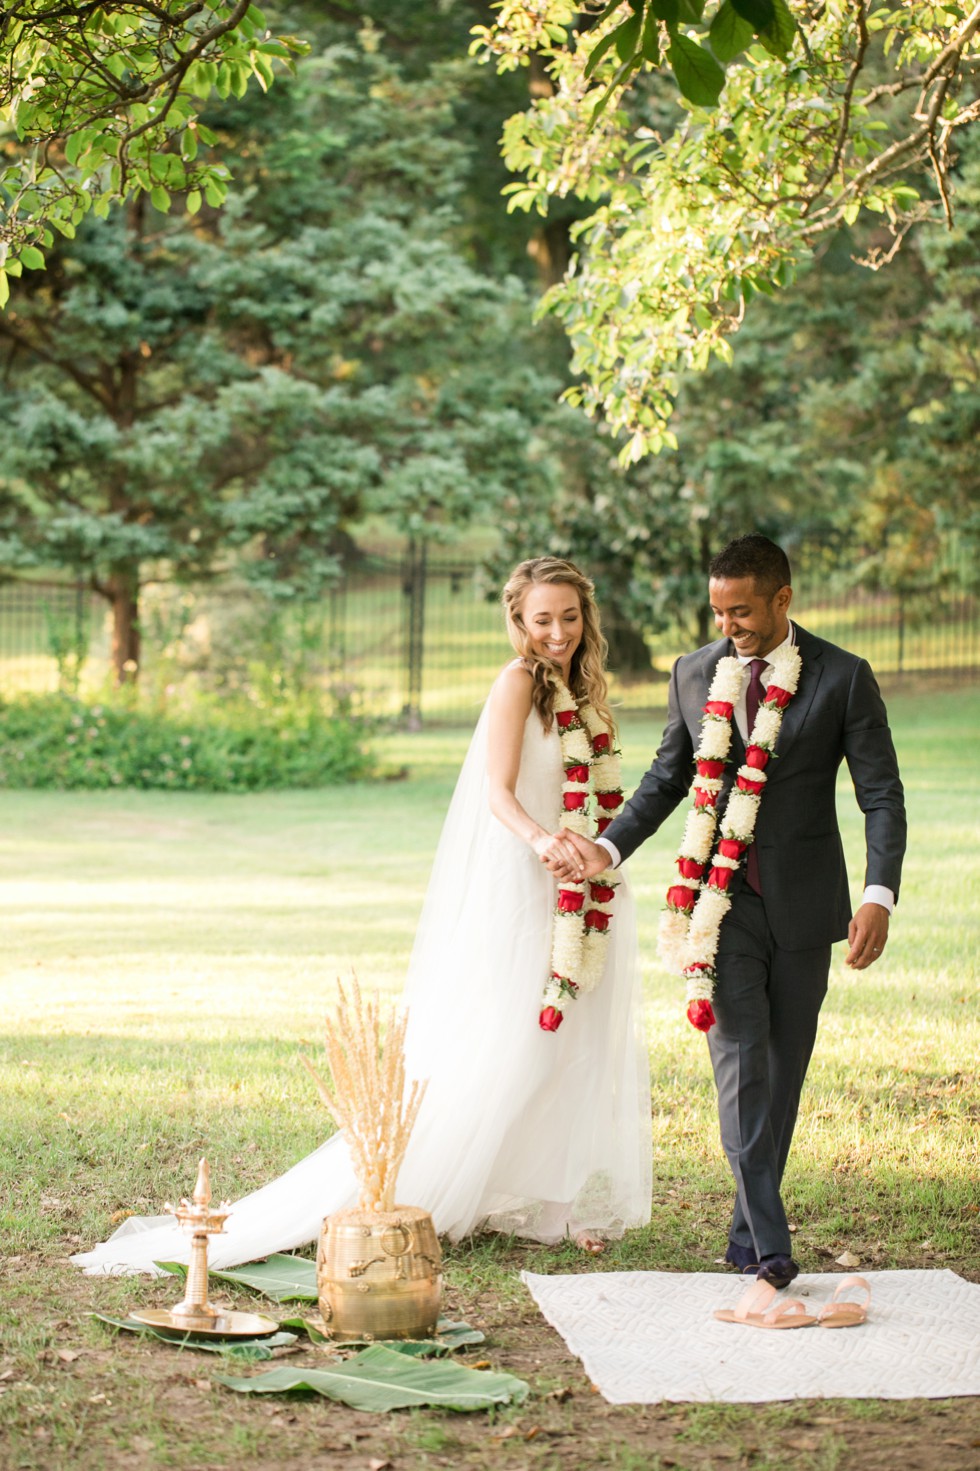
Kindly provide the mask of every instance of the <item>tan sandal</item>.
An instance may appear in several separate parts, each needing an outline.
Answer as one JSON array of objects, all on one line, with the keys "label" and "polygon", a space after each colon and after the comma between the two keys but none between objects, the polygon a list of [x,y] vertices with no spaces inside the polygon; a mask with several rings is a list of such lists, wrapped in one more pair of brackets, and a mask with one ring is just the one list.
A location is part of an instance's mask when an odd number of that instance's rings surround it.
[{"label": "tan sandal", "polygon": [[[816,1320],[819,1326],[827,1328],[841,1328],[863,1324],[867,1319],[867,1313],[871,1295],[871,1289],[866,1279],[858,1275],[848,1275],[841,1280],[830,1301],[820,1309]],[[864,1294],[864,1301],[842,1300],[841,1294],[855,1290]]]},{"label": "tan sandal", "polygon": [[818,1318],[810,1314],[806,1304],[800,1299],[791,1298],[780,1301],[774,1308],[762,1314],[748,1314],[744,1320],[748,1326],[767,1329],[792,1329],[806,1327],[817,1324]]},{"label": "tan sandal", "polygon": [[783,1299],[774,1306],[770,1306],[778,1291],[771,1283],[759,1279],[749,1288],[736,1308],[715,1310],[714,1317],[719,1321],[767,1329],[787,1329],[807,1327],[816,1323],[818,1318],[810,1315],[805,1304],[798,1298]]}]

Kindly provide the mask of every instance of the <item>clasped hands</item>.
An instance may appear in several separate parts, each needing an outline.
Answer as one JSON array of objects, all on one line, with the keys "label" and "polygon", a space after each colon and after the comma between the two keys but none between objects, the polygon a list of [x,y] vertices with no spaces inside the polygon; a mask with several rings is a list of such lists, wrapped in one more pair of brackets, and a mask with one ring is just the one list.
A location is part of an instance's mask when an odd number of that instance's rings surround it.
[{"label": "clasped hands", "polygon": [[540,860],[558,880],[577,882],[593,877],[609,868],[611,859],[607,849],[578,834],[562,828],[555,834],[546,834],[532,843],[533,849]]}]

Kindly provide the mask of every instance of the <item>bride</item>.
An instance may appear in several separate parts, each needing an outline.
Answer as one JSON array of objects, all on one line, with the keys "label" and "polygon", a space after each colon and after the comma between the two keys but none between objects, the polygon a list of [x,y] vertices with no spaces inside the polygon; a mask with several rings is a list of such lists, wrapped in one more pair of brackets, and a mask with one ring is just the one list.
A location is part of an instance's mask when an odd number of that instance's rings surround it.
[{"label": "bride", "polygon": [[[544,556],[518,565],[502,592],[509,635],[518,657],[499,674],[471,742],[442,832],[408,972],[407,1075],[429,1082],[399,1178],[398,1199],[431,1211],[437,1230],[454,1241],[481,1228],[552,1243],[570,1235],[588,1251],[650,1218],[649,1070],[640,1017],[633,903],[623,872],[578,884],[580,859],[566,832],[586,832],[584,806],[591,788],[607,809],[620,801],[603,663],[606,650],[590,581],[570,562]],[[337,1134],[284,1174],[235,1204],[222,1234],[209,1242],[209,1262],[218,1269],[305,1245],[318,1237],[323,1216],[357,1203],[354,1179],[345,1143]],[[187,1260],[188,1241],[171,1216],[130,1218],[107,1241],[72,1259],[88,1273],[154,1272],[154,1262]]]}]

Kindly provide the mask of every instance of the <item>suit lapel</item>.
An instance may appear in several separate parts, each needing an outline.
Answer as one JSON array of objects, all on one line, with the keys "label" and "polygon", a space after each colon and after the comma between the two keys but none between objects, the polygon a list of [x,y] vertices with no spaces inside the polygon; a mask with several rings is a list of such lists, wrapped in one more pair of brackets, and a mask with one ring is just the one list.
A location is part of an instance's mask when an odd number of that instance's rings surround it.
[{"label": "suit lapel", "polygon": [[820,642],[797,624],[796,629],[796,640],[801,659],[801,673],[797,692],[785,710],[775,751],[777,756],[785,755],[802,728],[817,690],[823,670],[822,651]]}]

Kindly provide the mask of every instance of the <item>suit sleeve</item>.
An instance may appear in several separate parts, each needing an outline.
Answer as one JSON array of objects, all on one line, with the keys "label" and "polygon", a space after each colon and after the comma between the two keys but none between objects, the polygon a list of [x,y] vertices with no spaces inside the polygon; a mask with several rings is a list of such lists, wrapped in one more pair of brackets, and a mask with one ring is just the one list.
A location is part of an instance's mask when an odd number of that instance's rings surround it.
[{"label": "suit sleeve", "polygon": [[606,831],[605,835],[625,860],[650,836],[687,796],[695,768],[691,735],[681,713],[681,659],[674,665],[670,682],[668,702],[668,719],[657,754],[633,795],[619,816]]},{"label": "suit sleeve", "polygon": [[865,885],[881,884],[898,896],[907,831],[903,789],[885,707],[870,667],[866,661],[859,659],[852,679],[848,699],[844,738],[844,753],[859,806],[864,814],[867,855]]}]

